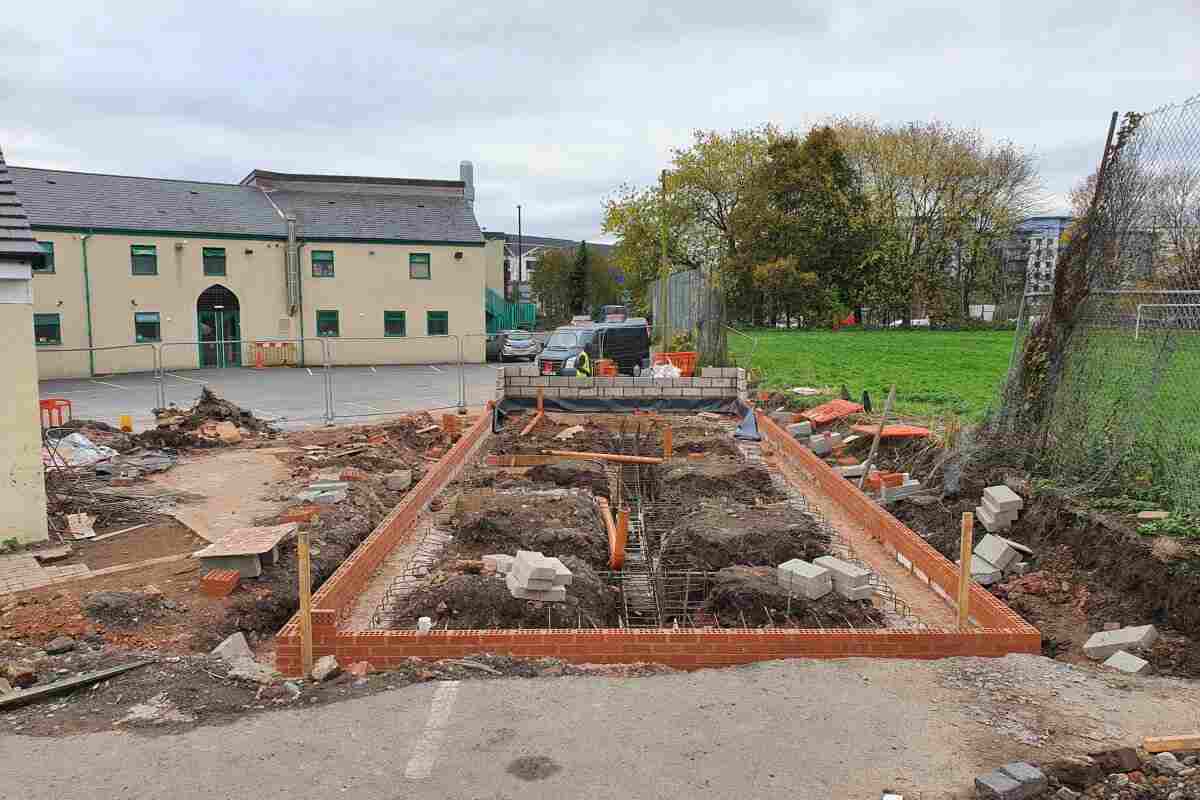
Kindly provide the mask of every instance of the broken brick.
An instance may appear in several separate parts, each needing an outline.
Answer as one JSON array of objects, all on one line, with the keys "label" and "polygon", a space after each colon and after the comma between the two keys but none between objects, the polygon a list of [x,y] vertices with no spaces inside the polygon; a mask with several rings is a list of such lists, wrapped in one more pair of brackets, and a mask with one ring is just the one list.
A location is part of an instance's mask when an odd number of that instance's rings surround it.
[{"label": "broken brick", "polygon": [[281,520],[286,523],[302,523],[309,522],[318,517],[322,509],[319,505],[306,504],[304,505],[296,506],[284,512],[281,516]]},{"label": "broken brick", "polygon": [[346,466],[341,472],[339,476],[340,480],[345,481],[364,481],[369,479],[370,475],[365,471],[359,468],[352,466]]},{"label": "broken brick", "polygon": [[816,425],[821,425],[859,413],[864,412],[864,407],[860,404],[840,399],[836,399],[802,412],[800,416]]}]

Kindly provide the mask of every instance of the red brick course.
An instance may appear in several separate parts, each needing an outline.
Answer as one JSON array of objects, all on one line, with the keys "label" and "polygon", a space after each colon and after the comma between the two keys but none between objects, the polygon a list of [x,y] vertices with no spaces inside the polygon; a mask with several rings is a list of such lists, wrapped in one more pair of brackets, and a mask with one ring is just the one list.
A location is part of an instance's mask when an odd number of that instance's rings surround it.
[{"label": "red brick course", "polygon": [[[1002,656],[1012,652],[1040,653],[1041,634],[979,585],[971,588],[972,616],[981,627],[968,630],[897,631],[893,630],[718,629],[680,630],[463,630],[422,633],[415,631],[339,631],[338,622],[388,553],[413,533],[420,513],[465,464],[489,433],[491,416],[484,414],[313,596],[314,657],[333,654],[343,663],[366,662],[377,668],[395,667],[408,658],[433,659],[456,658],[484,652],[522,656],[552,656],[576,663],[620,663],[650,661],[685,669],[720,666],[783,658],[842,658],[855,656],[932,659],[953,656]],[[956,594],[958,568],[761,413],[758,424],[778,456],[811,480],[885,546],[909,559],[920,573],[949,596]],[[301,673],[298,623],[294,618],[280,631],[276,641],[276,668],[287,676]]]},{"label": "red brick course", "polygon": [[240,581],[240,574],[237,570],[229,569],[211,570],[202,577],[200,583],[200,592],[207,596],[217,598],[229,596],[235,589]]}]

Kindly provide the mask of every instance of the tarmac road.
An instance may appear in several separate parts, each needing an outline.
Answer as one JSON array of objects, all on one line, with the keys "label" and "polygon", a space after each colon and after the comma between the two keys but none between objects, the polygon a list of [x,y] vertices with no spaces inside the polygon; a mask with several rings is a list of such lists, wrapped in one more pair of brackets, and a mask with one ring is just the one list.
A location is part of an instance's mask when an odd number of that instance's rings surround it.
[{"label": "tarmac road", "polygon": [[[1014,758],[1048,759],[1058,752],[1095,751],[1101,738],[1135,741],[1140,735],[1195,724],[1196,685],[1165,679],[1130,678],[1080,670],[1037,657],[1019,656],[1000,660],[954,659],[932,662],[869,660],[775,662],[742,668],[625,679],[578,677],[428,683],[324,706],[245,716],[229,725],[154,737],[125,731],[45,740],[0,733],[0,796],[28,800],[350,798],[369,800],[420,798],[621,798],[878,798],[885,787],[901,791],[907,800],[970,796],[972,777]],[[1041,724],[1052,733],[1037,745],[1018,742]],[[1029,707],[1014,704],[1008,693],[1016,692]]]}]

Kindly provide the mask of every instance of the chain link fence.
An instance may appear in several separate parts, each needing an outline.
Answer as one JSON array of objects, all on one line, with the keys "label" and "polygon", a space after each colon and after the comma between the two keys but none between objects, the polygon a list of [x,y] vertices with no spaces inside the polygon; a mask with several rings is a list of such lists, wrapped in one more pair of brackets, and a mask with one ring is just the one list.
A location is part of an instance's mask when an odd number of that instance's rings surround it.
[{"label": "chain link fence", "polygon": [[1200,511],[1200,420],[1194,410],[1200,391],[1200,97],[1145,114],[1126,114],[1118,130],[1114,123],[1088,206],[1066,233],[1055,270],[1053,292],[1027,292],[1021,305],[1011,367],[998,408],[983,429],[992,440],[1021,451],[1029,463],[1069,493],[1100,492],[1146,496],[1181,510]]},{"label": "chain link fence", "polygon": [[724,296],[720,289],[702,269],[692,269],[674,273],[668,279],[666,309],[669,313],[665,318],[662,313],[661,278],[648,283],[647,296],[650,302],[656,344],[662,340],[662,326],[664,322],[670,327],[667,337],[668,343],[679,335],[688,334],[692,340],[692,348],[700,352],[702,361],[709,365],[722,365],[726,357],[726,312]]}]

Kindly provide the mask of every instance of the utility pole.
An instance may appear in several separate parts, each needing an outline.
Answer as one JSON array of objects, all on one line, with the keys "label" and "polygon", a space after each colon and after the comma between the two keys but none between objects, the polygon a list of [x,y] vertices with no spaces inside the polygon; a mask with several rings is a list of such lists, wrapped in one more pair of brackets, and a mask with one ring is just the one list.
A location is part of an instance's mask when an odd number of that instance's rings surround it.
[{"label": "utility pole", "polygon": [[521,204],[517,204],[518,220],[518,233],[517,276],[516,285],[514,288],[514,302],[519,302],[519,286],[522,279],[524,255],[523,253],[522,230],[522,208]]},{"label": "utility pole", "polygon": [[667,232],[667,170],[663,169],[660,174],[660,264],[659,309],[661,320],[656,321],[660,324],[661,338],[661,352],[668,352],[670,348],[669,338],[670,334],[669,287],[670,271],[668,257]]}]

